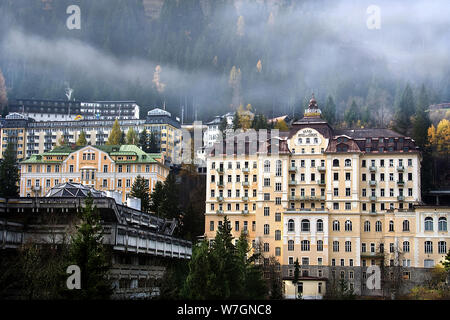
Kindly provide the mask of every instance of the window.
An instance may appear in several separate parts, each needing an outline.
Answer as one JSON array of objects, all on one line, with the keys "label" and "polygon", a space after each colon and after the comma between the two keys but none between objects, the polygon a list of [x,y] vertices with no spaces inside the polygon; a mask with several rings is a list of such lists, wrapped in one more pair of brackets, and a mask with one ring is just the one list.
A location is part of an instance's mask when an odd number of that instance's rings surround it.
[{"label": "window", "polygon": [[410,252],[410,245],[409,241],[404,241],[403,244],[403,252]]},{"label": "window", "polygon": [[301,243],[301,251],[310,251],[310,241],[308,240],[302,240]]},{"label": "window", "polygon": [[441,231],[447,231],[447,219],[444,217],[440,217],[438,220],[438,230]]},{"label": "window", "polygon": [[345,221],[345,231],[352,231],[352,222],[350,220],[346,220],[348,221]]},{"label": "window", "polygon": [[281,240],[281,232],[280,230],[276,230],[275,233],[275,240]]},{"label": "window", "polygon": [[281,176],[282,174],[282,162],[281,160],[277,160],[276,163],[276,176]]},{"label": "window", "polygon": [[295,225],[294,220],[290,219],[288,222],[288,232],[294,232],[295,230]]},{"label": "window", "polygon": [[429,259],[425,259],[424,262],[424,267],[426,268],[430,268],[434,267],[434,260]]},{"label": "window", "polygon": [[361,252],[364,252],[362,253],[366,252],[366,243],[362,243],[361,246]]},{"label": "window", "polygon": [[333,162],[333,167],[339,167],[339,160],[338,159],[334,159]]},{"label": "window", "polygon": [[281,213],[277,212],[275,215],[275,220],[276,222],[280,222],[281,220]]},{"label": "window", "polygon": [[375,231],[377,232],[381,232],[382,230],[382,225],[381,221],[377,221],[375,225]]},{"label": "window", "polygon": [[301,222],[301,231],[304,232],[309,232],[310,230],[310,224],[309,220],[305,219],[304,218]]},{"label": "window", "polygon": [[339,179],[339,173],[335,172],[333,175],[333,177],[334,181],[338,181]]},{"label": "window", "polygon": [[346,202],[345,205],[345,210],[351,210],[351,203],[350,202]]},{"label": "window", "polygon": [[269,235],[270,231],[270,229],[269,224],[264,224],[264,233],[265,235]]},{"label": "window", "polygon": [[103,186],[102,184],[103,188],[105,188],[107,187],[107,179],[103,179]]},{"label": "window", "polygon": [[339,221],[335,220],[333,222],[333,231],[340,231],[340,226]]},{"label": "window", "polygon": [[288,251],[294,251],[294,242],[293,240],[289,240],[288,243]]},{"label": "window", "polygon": [[350,167],[351,165],[351,159],[345,159],[345,167]]},{"label": "window", "polygon": [[214,231],[214,221],[210,221],[210,231]]},{"label": "window", "polygon": [[346,241],[345,244],[345,252],[351,252],[351,241]]},{"label": "window", "polygon": [[264,207],[264,216],[269,216],[270,214],[270,207]]},{"label": "window", "polygon": [[370,223],[369,221],[365,221],[364,224],[364,232],[370,232]]},{"label": "window", "polygon": [[339,241],[333,241],[333,252],[339,252]]},{"label": "window", "polygon": [[71,165],[69,167],[69,172],[72,173],[74,172],[74,167],[75,166]]},{"label": "window", "polygon": [[275,186],[275,191],[282,191],[282,184],[280,183],[276,183]]},{"label": "window", "polygon": [[429,217],[426,217],[425,220],[425,231],[433,231],[433,218]]},{"label": "window", "polygon": [[346,188],[346,197],[352,196],[351,195],[351,189],[350,188]]},{"label": "window", "polygon": [[317,251],[323,251],[323,242],[322,240],[318,240],[317,243]]},{"label": "window", "polygon": [[446,242],[444,241],[439,241],[438,244],[438,252],[439,254],[443,254],[447,253],[446,246]]},{"label": "window", "polygon": [[425,253],[433,253],[433,246],[432,241],[425,241],[424,247],[425,247],[424,249]]},{"label": "window", "polygon": [[319,219],[320,220],[317,220],[316,226],[317,232],[323,232],[323,220]]},{"label": "window", "polygon": [[264,172],[269,173],[270,171],[270,162],[269,160],[265,160],[264,163]]},{"label": "window", "polygon": [[394,221],[390,221],[389,224],[389,230],[390,232],[394,232]]},{"label": "window", "polygon": [[403,231],[410,231],[410,227],[409,220],[404,220],[402,224],[403,226]]},{"label": "window", "polygon": [[269,244],[270,243],[264,243],[264,252],[269,252],[270,251]]}]

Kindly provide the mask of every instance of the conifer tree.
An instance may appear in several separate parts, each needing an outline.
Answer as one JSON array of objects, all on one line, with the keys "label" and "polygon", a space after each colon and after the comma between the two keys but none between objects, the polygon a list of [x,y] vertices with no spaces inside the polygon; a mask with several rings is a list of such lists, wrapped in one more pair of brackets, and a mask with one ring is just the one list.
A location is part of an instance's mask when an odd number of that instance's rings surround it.
[{"label": "conifer tree", "polygon": [[149,212],[150,208],[150,196],[148,186],[148,182],[146,182],[144,178],[139,175],[138,175],[133,183],[130,195],[133,197],[138,198],[141,200],[141,211],[145,212]]},{"label": "conifer tree", "polygon": [[121,132],[119,121],[116,119],[114,123],[110,134],[108,138],[107,145],[119,145],[122,138],[122,130]]},{"label": "conifer tree", "polygon": [[81,132],[76,142],[76,145],[79,146],[86,146],[87,144],[86,135],[84,131],[81,131]]},{"label": "conifer tree", "polygon": [[422,85],[419,95],[413,126],[413,133],[412,135],[417,145],[423,149],[427,142],[427,134],[428,128],[432,125],[428,115],[427,111],[429,104],[429,99],[424,85]]},{"label": "conifer tree", "polygon": [[18,168],[17,164],[16,151],[12,142],[9,142],[5,151],[3,155],[3,159],[0,163],[0,197],[8,198],[13,197],[19,197],[19,187],[18,189],[19,177]]},{"label": "conifer tree", "polygon": [[150,211],[157,215],[159,217],[161,217],[161,206],[165,198],[164,187],[162,182],[158,181],[155,185],[153,192],[151,193],[150,204]]},{"label": "conifer tree", "polygon": [[403,93],[397,110],[395,115],[394,122],[395,129],[402,134],[407,135],[411,127],[411,116],[414,114],[415,108],[413,93],[411,88],[408,83]]},{"label": "conifer tree", "polygon": [[141,131],[139,135],[139,146],[143,151],[148,153],[149,151],[149,143],[148,139],[149,139],[146,128],[145,129]]},{"label": "conifer tree", "polygon": [[74,236],[70,248],[70,263],[79,266],[81,271],[81,290],[72,290],[67,293],[70,297],[77,299],[108,299],[112,293],[112,287],[110,282],[107,278],[110,262],[109,264],[108,253],[103,243],[103,229],[98,211],[94,203],[93,198],[90,192],[84,202],[84,208],[77,214],[81,224],[77,228],[77,232]]},{"label": "conifer tree", "polygon": [[336,118],[336,106],[333,99],[331,95],[329,95],[325,105],[322,111],[322,117],[331,125],[335,124]]},{"label": "conifer tree", "polygon": [[129,145],[138,145],[139,143],[139,137],[136,131],[132,128],[130,128],[127,133],[126,136],[126,143]]}]

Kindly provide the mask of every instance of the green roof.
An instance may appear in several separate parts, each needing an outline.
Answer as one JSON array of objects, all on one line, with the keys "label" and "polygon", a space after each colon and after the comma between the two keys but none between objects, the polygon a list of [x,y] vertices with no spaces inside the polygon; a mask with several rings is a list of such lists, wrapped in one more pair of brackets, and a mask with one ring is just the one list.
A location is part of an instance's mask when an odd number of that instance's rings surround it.
[{"label": "green roof", "polygon": [[[137,146],[135,145],[92,145],[91,147],[95,148],[107,153],[111,156],[137,156],[137,160],[120,160],[115,162],[122,163],[153,163],[158,162],[156,159],[161,157],[161,154],[157,153],[146,153]],[[44,156],[61,156],[68,155],[81,149],[87,146],[76,146],[73,148],[70,146],[60,146],[62,147],[57,147],[50,151],[39,155],[33,155],[28,159],[21,162],[22,163],[55,163],[55,161],[44,161]]]}]

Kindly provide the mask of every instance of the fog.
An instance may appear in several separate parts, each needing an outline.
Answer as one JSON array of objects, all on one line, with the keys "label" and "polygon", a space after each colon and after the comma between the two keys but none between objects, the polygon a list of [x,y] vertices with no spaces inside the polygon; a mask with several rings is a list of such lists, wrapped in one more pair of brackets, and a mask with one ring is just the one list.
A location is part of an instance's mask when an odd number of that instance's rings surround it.
[{"label": "fog", "polygon": [[[450,5],[448,0],[417,1],[303,1],[294,6],[278,8],[276,0],[262,6],[262,1],[227,1],[227,6],[220,11],[219,16],[208,14],[203,0],[203,11],[209,24],[216,24],[222,28],[216,43],[205,41],[204,50],[209,52],[196,67],[186,67],[186,62],[180,63],[151,55],[117,54],[98,45],[72,36],[70,31],[65,31],[64,36],[43,34],[23,27],[20,20],[12,18],[17,12],[3,11],[0,15],[13,22],[2,31],[0,47],[0,64],[12,97],[28,97],[41,98],[40,93],[26,87],[23,80],[27,75],[43,73],[48,84],[57,87],[54,82],[76,86],[74,96],[78,99],[97,99],[115,98],[140,99],[133,96],[133,90],[122,89],[138,82],[144,92],[152,92],[151,97],[142,95],[140,103],[148,107],[161,106],[165,101],[169,110],[179,117],[180,106],[186,104],[187,119],[192,120],[195,108],[200,119],[206,120],[214,114],[232,110],[235,106],[229,106],[235,93],[244,105],[251,103],[254,109],[266,112],[269,117],[287,113],[300,114],[306,100],[314,91],[321,102],[329,95],[335,96],[339,108],[344,109],[350,96],[366,98],[368,89],[373,82],[389,91],[393,108],[397,86],[402,87],[407,83],[418,86],[424,83],[434,90],[436,99],[446,100],[450,73]],[[92,93],[86,98],[73,79],[73,72],[89,81],[102,82],[111,95],[106,97]],[[369,29],[367,25],[369,4],[380,7],[380,29]],[[228,84],[229,73],[233,65],[241,69],[242,80],[237,93]],[[158,64],[161,68],[159,81],[164,84],[164,90],[156,90],[155,69]],[[210,67],[214,56],[218,57],[218,68]],[[262,64],[262,72],[255,70],[259,59]],[[58,97],[51,91],[52,98],[63,98],[63,89]],[[244,23],[237,32],[240,15]],[[151,51],[154,44],[142,42]],[[232,39],[228,48],[223,39]],[[196,61],[193,53],[186,61]],[[82,19],[85,12],[80,4]],[[188,16],[191,12],[182,12]]]}]

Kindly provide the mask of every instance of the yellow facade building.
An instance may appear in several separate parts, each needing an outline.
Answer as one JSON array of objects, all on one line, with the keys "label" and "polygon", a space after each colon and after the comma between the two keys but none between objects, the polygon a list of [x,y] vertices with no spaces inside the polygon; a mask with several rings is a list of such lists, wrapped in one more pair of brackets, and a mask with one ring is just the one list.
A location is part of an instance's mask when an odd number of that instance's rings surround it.
[{"label": "yellow facade building", "polygon": [[[420,174],[421,155],[413,140],[388,129],[333,129],[320,117],[321,112],[313,96],[303,119],[293,123],[290,132],[268,133],[266,138],[263,132],[237,134],[230,140],[218,143],[207,158],[207,179],[205,223],[205,237],[212,241],[225,215],[230,219],[233,236],[237,239],[243,231],[247,233],[253,245],[260,245],[266,258],[274,256],[281,265],[284,282],[285,298],[297,298],[300,291],[303,298],[321,298],[332,282],[342,278],[346,280],[350,288],[359,294],[368,294],[365,281],[367,277],[366,270],[370,265],[404,266],[404,279],[415,279],[408,268],[428,268],[439,263],[447,253],[450,236],[447,225],[450,208],[435,209],[421,205]],[[294,264],[297,258],[301,267],[301,280],[297,286],[293,286]]]},{"label": "yellow facade building", "polygon": [[149,154],[144,152],[138,147],[134,145],[108,146],[110,145],[96,146],[89,145],[84,147],[58,147],[49,152],[31,156],[30,158],[21,162],[20,197],[42,197],[53,187],[59,184],[67,182],[74,182],[103,191],[116,191],[122,193],[122,201],[126,201],[136,178],[140,176],[148,181],[148,186],[150,193],[158,181],[164,181],[169,173],[169,167],[164,165],[164,157],[160,154]]}]

